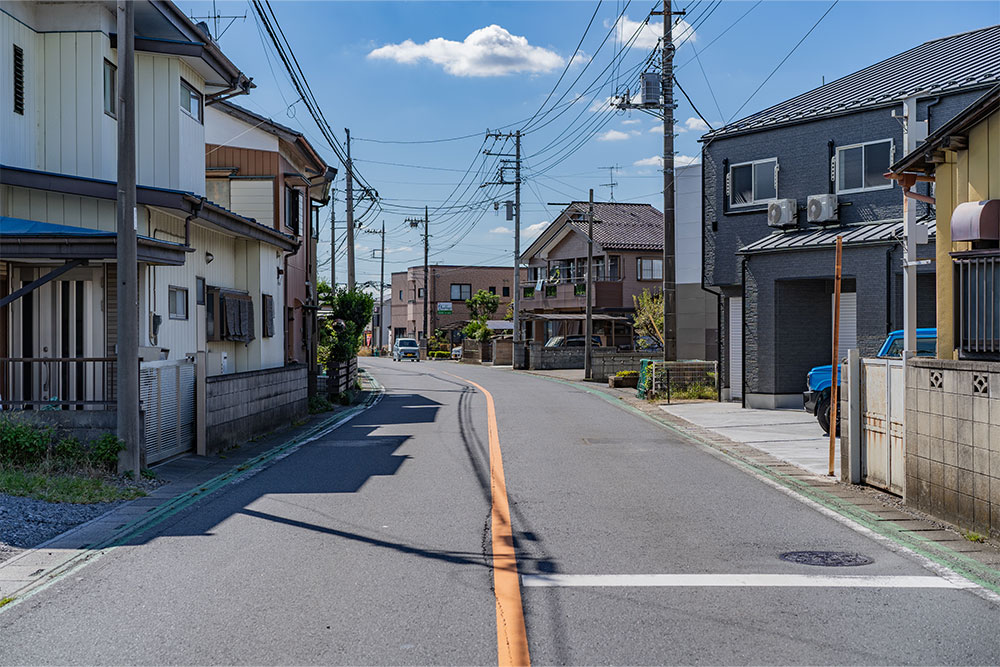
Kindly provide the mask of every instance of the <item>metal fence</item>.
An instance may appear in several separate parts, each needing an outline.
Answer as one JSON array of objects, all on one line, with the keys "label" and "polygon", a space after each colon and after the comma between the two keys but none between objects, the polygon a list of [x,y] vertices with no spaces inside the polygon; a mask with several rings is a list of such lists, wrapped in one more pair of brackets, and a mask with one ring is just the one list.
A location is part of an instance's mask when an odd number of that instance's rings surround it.
[{"label": "metal fence", "polygon": [[956,279],[955,286],[958,315],[959,351],[965,356],[979,358],[1000,358],[1000,250],[992,249],[960,252],[951,254],[955,263]]},{"label": "metal fence", "polygon": [[691,361],[667,362],[645,359],[641,363],[638,390],[638,398],[665,398],[668,403],[676,399],[688,399],[692,398],[718,400],[720,388],[719,384],[718,361]]},{"label": "metal fence", "polygon": [[110,410],[116,409],[115,385],[117,357],[43,358],[0,358],[0,407],[6,409]]}]

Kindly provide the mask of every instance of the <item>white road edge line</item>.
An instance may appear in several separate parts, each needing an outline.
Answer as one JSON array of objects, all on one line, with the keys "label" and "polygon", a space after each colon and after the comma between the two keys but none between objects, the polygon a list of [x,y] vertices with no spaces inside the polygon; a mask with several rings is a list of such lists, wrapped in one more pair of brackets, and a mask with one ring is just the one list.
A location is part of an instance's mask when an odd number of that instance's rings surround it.
[{"label": "white road edge line", "polygon": [[521,583],[525,587],[816,587],[839,588],[909,588],[964,589],[978,587],[975,583],[962,579],[947,579],[939,576],[883,575],[823,575],[801,574],[616,574],[594,575],[568,574],[524,574]]}]

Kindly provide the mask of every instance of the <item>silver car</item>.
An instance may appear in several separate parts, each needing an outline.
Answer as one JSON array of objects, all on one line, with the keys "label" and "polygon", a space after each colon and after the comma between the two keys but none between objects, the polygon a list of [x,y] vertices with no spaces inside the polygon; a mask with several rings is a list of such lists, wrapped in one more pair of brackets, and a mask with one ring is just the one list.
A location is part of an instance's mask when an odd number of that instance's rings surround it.
[{"label": "silver car", "polygon": [[414,339],[410,338],[400,338],[395,341],[393,348],[393,360],[396,361],[407,359],[418,362],[420,354],[418,342]]}]

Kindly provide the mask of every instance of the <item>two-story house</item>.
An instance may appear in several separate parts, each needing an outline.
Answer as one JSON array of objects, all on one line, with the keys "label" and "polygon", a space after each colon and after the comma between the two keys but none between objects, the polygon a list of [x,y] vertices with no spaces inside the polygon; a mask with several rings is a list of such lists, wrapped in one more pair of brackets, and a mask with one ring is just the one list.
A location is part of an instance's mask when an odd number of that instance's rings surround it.
[{"label": "two-story house", "polygon": [[284,332],[284,361],[308,364],[315,364],[317,337],[317,249],[319,208],[328,204],[330,184],[338,172],[323,160],[302,133],[229,102],[221,102],[206,110],[205,174],[207,194],[211,200],[239,214],[254,218],[260,223],[292,237],[298,243],[295,252],[280,256],[277,274],[282,280],[281,290],[266,307],[275,314],[276,327],[279,320]]},{"label": "two-story house", "polygon": [[[500,303],[495,318],[502,318],[513,299],[513,267],[481,266],[431,265],[426,276],[426,284],[431,298],[425,298],[425,282],[424,267],[420,265],[391,275],[391,297],[387,306],[391,313],[392,339],[385,342],[390,346],[397,338],[406,337],[422,339],[424,335],[424,316],[425,302],[428,312],[427,325],[430,335],[439,329],[445,331],[452,343],[460,342],[463,336],[460,329],[471,320],[465,301],[480,290],[487,291],[498,296]],[[525,280],[526,272],[522,270],[521,281]]]},{"label": "two-story house", "polygon": [[[115,5],[111,3],[0,2],[0,331],[0,399],[5,407],[36,409],[43,406],[72,422],[73,412],[88,411],[90,421],[114,425],[117,324],[116,205],[118,92]],[[135,67],[139,328],[146,464],[193,448],[211,446],[219,424],[240,422],[231,403],[250,403],[250,394],[228,396],[213,403],[213,395],[229,392],[230,386],[211,377],[278,367],[285,363],[284,331],[267,304],[282,292],[284,257],[300,247],[293,235],[229,210],[205,195],[205,110],[224,98],[249,92],[253,83],[222,52],[203,25],[195,25],[172,2],[135,3]],[[206,373],[196,380],[195,358]],[[269,406],[256,404],[255,411],[265,415]],[[209,402],[196,409],[195,397]]]},{"label": "two-story house", "polygon": [[[902,155],[902,103],[916,109],[910,132],[933,132],[1000,78],[1000,25],[933,40],[702,136],[704,180],[703,234],[704,238],[703,283],[724,297],[722,348],[724,396],[743,400],[748,407],[800,407],[806,373],[814,366],[830,363],[832,345],[834,250],[838,235],[843,241],[843,275],[839,347],[842,352],[855,347],[864,355],[873,355],[889,331],[902,327],[902,191],[884,175]],[[935,279],[932,261],[918,267],[918,326],[935,326]],[[933,207],[918,203],[918,222],[929,230],[929,242],[917,249],[921,258],[934,258]],[[914,190],[928,196],[931,188],[923,182]]]},{"label": "two-story house", "polygon": [[[603,337],[606,346],[631,348],[633,344],[630,319],[634,313],[633,298],[646,290],[657,295],[662,286],[663,215],[651,205],[614,202],[594,202],[594,287],[591,302],[595,314],[594,333]],[[524,284],[521,304],[525,319],[527,339],[543,342],[555,335],[579,334],[583,332],[586,307],[586,270],[588,250],[587,202],[573,202],[563,210],[522,255],[522,261],[528,268],[528,281]],[[675,235],[677,327],[677,355],[679,359],[714,359],[717,351],[718,301],[716,295],[703,289],[700,283],[701,261],[700,213],[701,185],[701,166],[695,164],[677,168],[675,176],[676,200]]]}]

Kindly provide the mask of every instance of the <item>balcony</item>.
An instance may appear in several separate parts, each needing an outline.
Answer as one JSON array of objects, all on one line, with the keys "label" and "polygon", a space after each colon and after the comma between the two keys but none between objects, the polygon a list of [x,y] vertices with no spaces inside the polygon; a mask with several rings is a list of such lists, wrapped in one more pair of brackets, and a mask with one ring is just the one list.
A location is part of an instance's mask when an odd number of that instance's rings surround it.
[{"label": "balcony", "polygon": [[[586,309],[586,282],[567,282],[543,285],[541,290],[536,290],[534,286],[524,286],[522,296],[522,308],[529,310],[570,309]],[[600,280],[593,283],[594,299],[592,303],[594,308],[620,308],[632,305],[623,305],[622,280]]]},{"label": "balcony", "polygon": [[958,337],[957,344],[961,358],[1000,360],[1000,249],[987,249],[951,253],[955,266],[955,291]]}]

